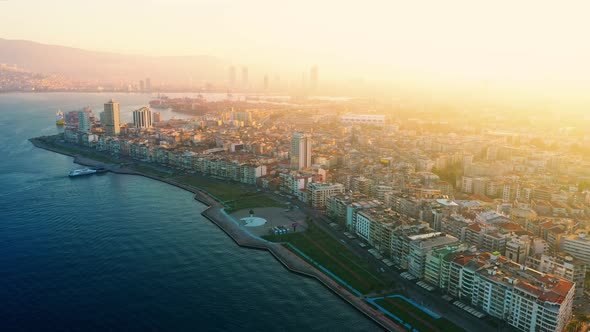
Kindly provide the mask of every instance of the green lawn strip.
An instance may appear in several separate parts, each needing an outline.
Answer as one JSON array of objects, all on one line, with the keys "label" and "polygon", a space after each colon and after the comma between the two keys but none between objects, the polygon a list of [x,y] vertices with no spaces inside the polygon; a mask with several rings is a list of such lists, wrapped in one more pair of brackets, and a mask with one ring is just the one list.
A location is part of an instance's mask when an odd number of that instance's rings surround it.
[{"label": "green lawn strip", "polygon": [[[350,285],[359,291],[364,294],[374,292],[385,288],[386,283],[379,279],[369,272],[371,269],[366,262],[353,255],[347,256],[343,260],[342,253],[350,251],[346,247],[331,237],[319,228],[310,225],[312,229],[304,233],[299,233],[280,235],[272,235],[264,236],[267,240],[278,242],[288,242],[333,273]],[[321,244],[321,249],[315,244]]]},{"label": "green lawn strip", "polygon": [[246,196],[241,197],[236,200],[232,202],[228,202],[229,208],[225,210],[229,213],[243,209],[249,208],[266,207],[280,207],[284,209],[285,205],[272,199],[270,197],[258,195],[254,197]]},{"label": "green lawn strip", "polygon": [[222,201],[227,201],[234,200],[247,193],[247,191],[243,189],[238,185],[210,179],[205,178],[201,176],[198,177],[187,175],[176,176],[176,178],[179,182],[193,186],[193,187],[202,189],[212,194]]},{"label": "green lawn strip", "polygon": [[241,188],[244,184],[226,182],[212,179],[208,179],[202,176],[181,175],[181,176],[176,177],[177,181],[190,185],[196,188],[202,189],[213,195],[218,199],[224,202],[228,207],[225,212],[231,213],[235,211],[248,208],[265,207],[286,207],[283,203],[277,201],[261,193]]},{"label": "green lawn strip", "polygon": [[376,280],[380,281],[379,277],[375,274],[374,274],[369,270],[368,270],[363,266],[359,265],[356,260],[357,256],[353,254],[353,253],[349,251],[344,251],[346,252],[338,252],[340,258],[341,256],[343,260],[349,262],[349,263],[354,265],[360,269],[361,269],[371,276]]},{"label": "green lawn strip", "polygon": [[[412,304],[400,298],[386,298],[374,301],[379,305],[401,319],[406,322],[419,331],[432,331],[431,326],[434,326],[441,331],[448,332],[464,332],[466,331],[444,318],[435,319]],[[420,319],[428,323],[426,324],[420,321]]]},{"label": "green lawn strip", "polygon": [[137,171],[140,172],[164,178],[170,177],[171,173],[172,172],[168,172],[147,166],[139,165],[131,165],[126,167]]}]

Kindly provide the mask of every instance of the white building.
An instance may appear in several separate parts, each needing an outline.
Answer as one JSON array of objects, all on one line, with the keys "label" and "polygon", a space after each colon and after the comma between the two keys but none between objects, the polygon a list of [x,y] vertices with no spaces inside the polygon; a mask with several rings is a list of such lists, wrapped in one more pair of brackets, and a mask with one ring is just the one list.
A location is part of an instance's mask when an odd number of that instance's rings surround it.
[{"label": "white building", "polygon": [[526,265],[539,271],[546,273],[550,273],[568,280],[574,282],[576,287],[575,294],[576,298],[582,298],[584,294],[584,283],[586,275],[586,265],[584,262],[575,259],[569,255],[552,256],[543,254],[541,255],[532,256],[527,259]]},{"label": "white building", "polygon": [[586,233],[581,233],[577,235],[573,235],[562,237],[561,243],[563,251],[580,260],[586,263],[586,264],[590,264],[590,238],[588,238]]},{"label": "white building", "polygon": [[461,191],[464,193],[473,193],[473,178],[471,177],[462,176],[461,187]]},{"label": "white building", "polygon": [[427,254],[436,249],[458,246],[460,244],[458,239],[452,236],[443,234],[439,232],[430,233],[410,236],[410,253],[408,259],[408,272],[419,278],[423,279],[426,265]]},{"label": "white building", "polygon": [[385,123],[385,115],[358,115],[348,114],[340,116],[340,121],[345,124],[361,124],[376,125],[383,126]]},{"label": "white building", "polygon": [[298,170],[311,167],[312,163],[312,140],[310,135],[299,133],[295,133],[292,138],[291,147],[290,157],[291,161],[291,168]]},{"label": "white building", "polygon": [[505,255],[507,258],[512,260],[520,264],[524,264],[528,256],[530,249],[531,240],[528,235],[524,235],[520,236],[513,236],[506,242]]},{"label": "white building", "polygon": [[[520,331],[535,332],[561,332],[571,317],[575,286],[573,282],[556,276],[537,271],[511,261],[497,253],[492,254],[488,252],[480,254],[464,252],[447,254],[439,271],[429,271],[428,274],[441,275],[439,287],[450,294],[456,296],[490,315],[503,320]],[[437,268],[436,264],[430,266]]]},{"label": "white building", "polygon": [[338,183],[334,184],[324,183],[316,183],[312,182],[307,184],[306,188],[308,200],[310,205],[314,208],[318,209],[322,209],[326,207],[327,198],[339,194],[344,193],[345,190],[344,185]]},{"label": "white building", "polygon": [[133,111],[133,123],[135,128],[139,128],[143,129],[152,127],[152,118],[151,111],[149,107],[143,107],[141,108]]}]

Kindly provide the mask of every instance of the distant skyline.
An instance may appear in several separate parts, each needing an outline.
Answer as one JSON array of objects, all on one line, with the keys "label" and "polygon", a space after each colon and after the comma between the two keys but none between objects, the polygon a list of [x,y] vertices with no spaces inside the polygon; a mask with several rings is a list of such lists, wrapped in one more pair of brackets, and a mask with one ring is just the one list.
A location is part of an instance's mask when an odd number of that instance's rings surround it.
[{"label": "distant skyline", "polygon": [[320,67],[322,80],[360,79],[378,81],[420,81],[427,85],[467,87],[480,86],[500,90],[541,92],[561,96],[584,96],[590,87],[590,45],[586,42],[590,24],[586,17],[590,4],[583,1],[549,2],[525,0],[516,2],[510,1],[367,1],[351,4],[338,1],[316,1],[279,2],[267,0],[240,1],[218,0],[192,1],[106,1],[83,2],[68,0],[46,2],[6,0],[0,2],[0,10],[5,14],[0,22],[1,38],[27,40],[99,51],[148,55],[211,55],[225,59],[239,68],[247,66],[260,75],[289,71],[308,74],[312,65]]}]

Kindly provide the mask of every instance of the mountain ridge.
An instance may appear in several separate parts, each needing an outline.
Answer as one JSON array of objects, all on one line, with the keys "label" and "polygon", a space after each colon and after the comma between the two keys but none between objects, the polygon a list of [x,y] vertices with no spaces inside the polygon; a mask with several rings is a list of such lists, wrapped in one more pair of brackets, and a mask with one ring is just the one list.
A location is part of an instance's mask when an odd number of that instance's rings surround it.
[{"label": "mountain ridge", "polygon": [[172,56],[156,56],[132,55],[89,50],[66,46],[45,44],[26,40],[12,40],[0,38],[0,63],[15,64],[22,68],[33,72],[62,75],[72,79],[83,80],[110,81],[134,81],[148,77],[154,82],[169,84],[187,83],[189,80],[215,82],[224,81],[227,65],[226,61],[218,57],[206,55]]}]

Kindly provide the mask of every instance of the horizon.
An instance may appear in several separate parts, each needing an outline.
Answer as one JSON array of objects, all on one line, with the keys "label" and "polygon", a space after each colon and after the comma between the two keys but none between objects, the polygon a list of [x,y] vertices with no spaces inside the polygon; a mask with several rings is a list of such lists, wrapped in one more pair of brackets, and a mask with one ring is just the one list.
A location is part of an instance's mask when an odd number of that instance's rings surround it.
[{"label": "horizon", "polygon": [[195,330],[292,331],[326,330],[467,332],[522,331],[590,331],[590,83],[589,4],[576,0],[560,3],[527,0],[371,1],[172,0],[78,1],[0,0],[0,148],[5,157],[0,165],[0,208],[5,215],[0,237],[1,302],[9,304],[0,313],[0,330],[169,331]]},{"label": "horizon", "polygon": [[[117,3],[109,1],[88,5],[66,0],[55,3],[39,3],[35,12],[28,10],[29,3],[9,0],[0,2],[0,10],[10,14],[0,24],[3,38],[124,55],[156,57],[177,56],[205,56],[224,60],[228,66],[249,67],[251,76],[259,80],[265,75],[281,75],[293,81],[306,79],[312,66],[318,65],[321,82],[337,85],[352,82],[385,90],[382,95],[406,88],[459,98],[473,95],[492,100],[524,101],[532,104],[549,102],[558,107],[586,107],[590,100],[586,92],[590,86],[590,66],[586,60],[590,55],[590,47],[584,43],[584,32],[590,28],[583,15],[590,7],[582,2],[572,2],[567,6],[526,1],[516,4],[505,2],[493,4],[461,0],[442,4],[371,1],[362,6],[342,4],[330,1],[317,4],[307,1],[290,4],[279,4],[263,0],[245,3],[222,1],[203,1],[196,3],[180,0],[171,4],[158,1]],[[117,23],[105,25],[105,18]]]}]

